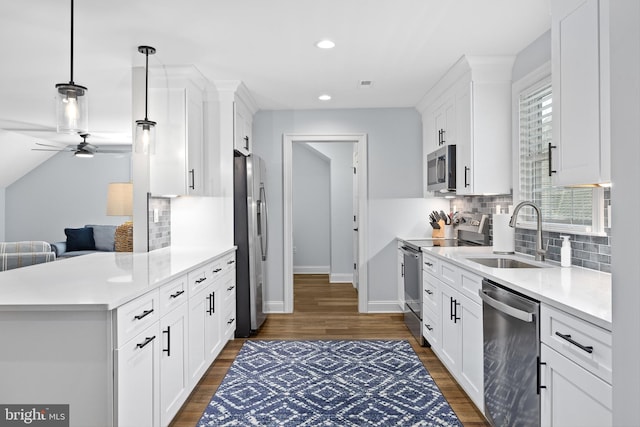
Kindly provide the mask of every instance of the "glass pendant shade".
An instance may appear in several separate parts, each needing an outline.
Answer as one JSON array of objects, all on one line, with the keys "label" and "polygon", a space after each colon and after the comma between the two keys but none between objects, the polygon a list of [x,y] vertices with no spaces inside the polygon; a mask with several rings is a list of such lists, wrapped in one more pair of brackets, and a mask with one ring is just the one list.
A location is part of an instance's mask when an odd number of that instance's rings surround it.
[{"label": "glass pendant shade", "polygon": [[70,83],[56,84],[57,133],[86,133],[88,130],[88,92],[86,87],[81,86]]},{"label": "glass pendant shade", "polygon": [[134,146],[134,150],[136,153],[151,154],[155,154],[155,128],[156,122],[144,119],[146,120],[136,120],[136,130]]}]

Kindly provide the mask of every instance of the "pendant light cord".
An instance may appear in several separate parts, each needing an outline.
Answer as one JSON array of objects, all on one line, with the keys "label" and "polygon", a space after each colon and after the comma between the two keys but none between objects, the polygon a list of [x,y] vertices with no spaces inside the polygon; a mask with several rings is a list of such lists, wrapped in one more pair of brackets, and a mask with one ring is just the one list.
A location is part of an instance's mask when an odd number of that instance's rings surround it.
[{"label": "pendant light cord", "polygon": [[70,62],[70,84],[74,84],[73,78],[74,52],[74,0],[71,0],[71,30],[70,45],[71,49]]},{"label": "pendant light cord", "polygon": [[149,76],[148,69],[148,61],[149,55],[148,48],[145,54],[146,59],[145,66],[145,121],[149,120],[148,119],[148,74]]}]

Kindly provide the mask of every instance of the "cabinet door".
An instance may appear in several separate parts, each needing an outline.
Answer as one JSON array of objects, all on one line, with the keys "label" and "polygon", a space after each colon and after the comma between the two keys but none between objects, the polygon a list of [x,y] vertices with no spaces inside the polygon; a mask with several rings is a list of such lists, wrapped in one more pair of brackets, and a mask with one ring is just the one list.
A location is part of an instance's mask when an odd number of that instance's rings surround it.
[{"label": "cabinet door", "polygon": [[397,284],[398,298],[399,304],[401,311],[404,311],[405,296],[404,295],[404,257],[402,252],[399,248],[397,251]]},{"label": "cabinet door", "polygon": [[542,377],[541,382],[544,387],[541,391],[541,425],[546,426],[557,426],[604,427],[612,425],[612,390],[611,386],[544,344],[541,345]]},{"label": "cabinet door", "polygon": [[457,133],[456,156],[456,194],[473,194],[473,172],[474,172],[472,160],[472,130],[471,126],[472,120],[472,100],[471,96],[472,84],[470,80],[463,81],[456,86],[456,119]]},{"label": "cabinet door", "polygon": [[160,421],[159,412],[159,387],[157,381],[159,375],[160,331],[157,322],[116,350],[115,355],[117,386],[116,384],[116,422],[119,427],[159,426]]},{"label": "cabinet door", "polygon": [[461,312],[459,305],[459,294],[448,285],[442,284],[440,291],[441,301],[441,343],[440,348],[441,360],[453,375],[459,370],[458,364],[460,359],[459,350],[460,352],[460,325],[461,320],[460,316]]},{"label": "cabinet door", "polygon": [[188,369],[189,381],[191,387],[195,386],[208,367],[208,351],[205,339],[210,328],[211,306],[212,285],[210,285],[189,299],[188,306],[189,337],[188,341],[189,345],[188,358],[189,358]]},{"label": "cabinet door", "polygon": [[482,306],[461,295],[461,306],[458,307],[458,311],[461,312],[461,330],[460,334],[461,342],[459,367],[460,371],[458,378],[461,385],[479,409],[484,408],[484,383],[483,360],[483,319]]},{"label": "cabinet door", "polygon": [[187,109],[188,132],[187,139],[187,179],[186,186],[187,194],[200,196],[205,195],[204,182],[204,145],[203,106],[202,97],[192,89],[189,94]]},{"label": "cabinet door", "polygon": [[250,116],[250,113],[241,101],[236,101],[234,104],[234,148],[242,153],[242,154],[247,155],[251,153],[252,136],[251,134],[252,120]]},{"label": "cabinet door", "polygon": [[553,138],[556,149],[551,151],[555,167],[554,183],[558,185],[587,184],[601,182],[601,137],[601,114],[600,105],[601,91],[600,48],[609,49],[599,44],[599,0],[557,0],[552,2],[552,72],[553,94]]},{"label": "cabinet door", "polygon": [[160,368],[160,418],[162,426],[167,426],[185,401],[189,393],[189,380],[187,366],[187,304],[183,303],[162,318],[160,322],[161,335]]}]

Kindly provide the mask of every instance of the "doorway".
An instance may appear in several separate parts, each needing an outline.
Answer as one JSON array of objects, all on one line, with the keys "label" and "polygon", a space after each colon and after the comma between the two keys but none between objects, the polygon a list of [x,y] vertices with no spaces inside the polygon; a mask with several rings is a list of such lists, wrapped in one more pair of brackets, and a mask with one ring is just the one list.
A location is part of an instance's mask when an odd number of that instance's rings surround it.
[{"label": "doorway", "polygon": [[355,144],[354,159],[358,162],[358,166],[354,168],[354,185],[357,189],[357,199],[354,203],[354,211],[358,213],[354,219],[354,254],[358,254],[354,264],[354,283],[358,289],[358,311],[365,314],[368,310],[367,304],[368,298],[367,275],[366,261],[367,257],[366,245],[367,237],[367,219],[368,215],[367,206],[367,138],[365,134],[315,135],[311,134],[283,134],[283,216],[284,222],[283,226],[284,278],[284,312],[293,313],[294,292],[293,281],[293,163],[293,143],[346,143]]}]

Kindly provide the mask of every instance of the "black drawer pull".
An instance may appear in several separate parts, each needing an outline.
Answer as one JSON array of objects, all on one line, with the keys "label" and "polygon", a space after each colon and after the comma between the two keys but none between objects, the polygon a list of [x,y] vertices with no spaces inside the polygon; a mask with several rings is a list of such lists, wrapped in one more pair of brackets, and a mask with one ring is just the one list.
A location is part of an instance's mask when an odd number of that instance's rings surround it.
[{"label": "black drawer pull", "polygon": [[223,268],[217,268],[213,270],[213,273],[217,273],[223,270],[221,269]]},{"label": "black drawer pull", "polygon": [[235,287],[235,285],[233,285],[229,287],[228,286],[227,291],[232,291]]},{"label": "black drawer pull", "polygon": [[427,262],[423,263],[429,267],[433,267],[433,264],[429,262]]},{"label": "black drawer pull", "polygon": [[230,325],[231,324],[235,321],[235,318],[232,318],[226,323]]},{"label": "black drawer pull", "polygon": [[184,290],[180,290],[175,293],[170,295],[170,298],[176,298],[183,294],[185,292]]},{"label": "black drawer pull", "polygon": [[235,263],[235,260],[230,260],[226,263],[229,265]]},{"label": "black drawer pull", "polygon": [[433,291],[432,291],[428,289],[424,291],[429,295],[433,295]]},{"label": "black drawer pull", "polygon": [[593,347],[591,346],[585,346],[577,342],[571,338],[571,335],[566,334],[562,334],[559,332],[555,332],[555,334],[563,339],[576,346],[582,350],[588,353],[593,353]]},{"label": "black drawer pull", "polygon": [[139,343],[137,344],[137,348],[141,349],[143,348],[156,338],[155,334],[154,336],[150,337],[147,337],[143,343]]},{"label": "black drawer pull", "polygon": [[433,331],[433,327],[429,326],[431,325],[425,324],[425,328],[426,327],[428,331]]},{"label": "black drawer pull", "polygon": [[198,279],[194,282],[197,284],[199,284],[207,279],[205,278],[207,277],[203,277]]},{"label": "black drawer pull", "polygon": [[155,310],[151,309],[149,310],[145,310],[142,314],[134,316],[134,317],[136,320],[140,320],[150,314]]}]

